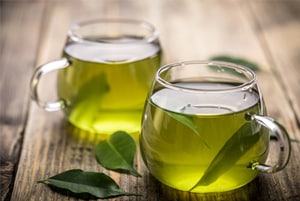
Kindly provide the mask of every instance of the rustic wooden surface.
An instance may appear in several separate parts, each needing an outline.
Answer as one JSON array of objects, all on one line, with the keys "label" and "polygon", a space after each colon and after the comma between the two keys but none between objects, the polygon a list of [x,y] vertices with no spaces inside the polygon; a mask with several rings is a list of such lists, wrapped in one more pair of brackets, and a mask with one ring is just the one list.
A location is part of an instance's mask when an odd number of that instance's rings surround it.
[{"label": "rustic wooden surface", "polygon": [[[43,0],[39,1],[27,0],[0,0],[0,50],[0,101],[0,182],[1,200],[78,200],[55,193],[44,185],[35,183],[38,179],[42,179],[72,168],[78,168],[89,171],[101,171],[113,177],[123,190],[142,194],[142,197],[122,197],[111,199],[115,201],[133,200],[138,201],[154,201],[247,200],[287,200],[296,201],[300,200],[300,86],[300,0],[294,0],[189,0]],[[161,43],[164,50],[164,63],[194,59],[205,60],[212,56],[223,54],[244,57],[257,62],[261,67],[258,77],[270,115],[285,125],[293,140],[291,160],[285,170],[275,174],[262,174],[247,186],[233,191],[222,193],[198,194],[176,191],[161,184],[150,176],[138,155],[136,160],[138,169],[143,175],[142,179],[110,172],[102,168],[96,163],[93,151],[97,136],[86,135],[67,125],[61,112],[46,113],[30,100],[29,89],[29,81],[35,67],[54,59],[59,58],[69,25],[75,21],[101,17],[118,18],[134,18],[149,21],[159,29]],[[46,98],[54,100],[54,80],[50,77],[40,90]]]}]

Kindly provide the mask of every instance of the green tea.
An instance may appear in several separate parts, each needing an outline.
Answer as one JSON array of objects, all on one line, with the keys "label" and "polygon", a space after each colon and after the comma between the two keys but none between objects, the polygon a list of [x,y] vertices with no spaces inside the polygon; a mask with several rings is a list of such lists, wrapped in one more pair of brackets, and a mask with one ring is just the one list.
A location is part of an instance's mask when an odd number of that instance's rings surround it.
[{"label": "green tea", "polygon": [[[116,38],[110,43],[105,43],[101,45],[93,43],[72,43],[67,45],[64,51],[64,55],[70,60],[71,66],[59,72],[58,77],[58,96],[65,100],[67,106],[65,111],[70,122],[77,127],[90,132],[97,133],[110,134],[118,130],[122,130],[131,133],[139,132],[143,106],[154,75],[160,63],[160,49],[158,44],[147,44],[134,42],[135,38]],[[132,43],[121,43],[130,40]]]},{"label": "green tea", "polygon": [[[257,172],[247,167],[250,162],[257,162],[261,163],[265,162],[268,152],[268,131],[254,122],[246,120],[245,115],[250,114],[262,114],[262,103],[257,92],[253,90],[251,91],[237,92],[225,94],[217,93],[204,94],[190,93],[181,90],[173,90],[165,88],[156,91],[149,97],[147,106],[145,108],[142,131],[140,138],[140,143],[143,159],[149,170],[153,176],[163,183],[174,188],[186,191],[199,192],[222,192],[240,187],[250,182],[257,176]],[[176,85],[191,88],[225,88],[232,85],[221,83],[177,83]]]}]

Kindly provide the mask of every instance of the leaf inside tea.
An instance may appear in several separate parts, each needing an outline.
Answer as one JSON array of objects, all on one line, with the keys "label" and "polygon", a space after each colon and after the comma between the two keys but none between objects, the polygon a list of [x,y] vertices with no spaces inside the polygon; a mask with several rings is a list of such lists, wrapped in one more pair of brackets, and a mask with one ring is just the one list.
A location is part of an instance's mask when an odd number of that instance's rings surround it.
[{"label": "leaf inside tea", "polygon": [[198,130],[198,129],[197,125],[193,122],[193,119],[183,115],[177,114],[170,112],[166,112],[166,114],[170,116],[170,117],[175,119],[179,122],[183,124],[189,128],[197,135],[203,139],[201,140],[206,147],[209,148],[210,148],[209,145],[208,145],[200,134]]},{"label": "leaf inside tea", "polygon": [[[77,122],[77,126],[86,130],[89,130],[96,133],[96,130],[91,130],[88,125],[95,122],[95,111],[99,111],[99,107],[101,102],[103,98],[110,90],[107,79],[104,73],[96,75],[89,80],[81,86],[82,87],[75,92],[73,96],[71,101],[72,103],[67,110],[69,114],[69,118],[72,123]],[[65,92],[68,93],[70,92]]]},{"label": "leaf inside tea", "polygon": [[235,164],[259,139],[260,135],[259,131],[252,131],[256,126],[252,123],[249,122],[240,127],[224,145],[219,151],[215,158],[211,162],[201,178],[198,182],[191,190],[192,190],[198,186],[205,186],[209,185],[214,182]]}]

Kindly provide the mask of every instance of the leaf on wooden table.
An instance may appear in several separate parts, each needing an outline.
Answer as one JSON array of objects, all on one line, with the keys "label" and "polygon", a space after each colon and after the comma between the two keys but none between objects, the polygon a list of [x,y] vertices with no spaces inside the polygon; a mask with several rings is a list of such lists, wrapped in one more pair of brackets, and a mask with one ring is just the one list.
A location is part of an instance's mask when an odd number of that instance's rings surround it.
[{"label": "leaf on wooden table", "polygon": [[190,190],[192,190],[198,186],[205,186],[209,185],[214,182],[234,165],[255,143],[259,140],[260,134],[259,132],[253,132],[253,128],[251,123],[246,123],[229,139],[219,151],[215,158],[212,161],[197,184]]},{"label": "leaf on wooden table", "polygon": [[125,132],[121,131],[120,131],[113,133],[108,139],[99,143],[96,147],[96,158],[99,163],[104,167],[107,169],[117,171],[128,171],[132,174],[136,176],[141,176],[134,167],[134,159],[136,152],[136,145],[134,140],[130,135]]},{"label": "leaf on wooden table", "polygon": [[235,57],[224,55],[217,55],[219,56],[214,56],[210,58],[210,60],[215,61],[220,61],[229,62],[241,65],[249,68],[253,70],[254,71],[259,71],[260,67],[254,62],[243,58]]},{"label": "leaf on wooden table", "polygon": [[72,169],[51,177],[47,179],[38,181],[38,183],[44,183],[56,187],[58,192],[63,193],[71,195],[64,191],[64,190],[73,192],[72,196],[79,197],[83,195],[90,195],[90,196],[103,199],[104,198],[109,198],[126,195],[138,195],[131,193],[125,192],[119,188],[115,181],[108,176],[102,173],[94,172],[87,172],[77,169]]}]

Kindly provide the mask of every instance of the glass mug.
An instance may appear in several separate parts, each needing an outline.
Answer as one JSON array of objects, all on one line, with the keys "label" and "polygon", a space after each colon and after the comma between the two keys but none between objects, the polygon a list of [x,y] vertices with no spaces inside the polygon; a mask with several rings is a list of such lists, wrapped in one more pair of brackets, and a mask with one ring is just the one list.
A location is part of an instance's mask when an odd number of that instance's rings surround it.
[{"label": "glass mug", "polygon": [[[123,130],[132,133],[140,132],[140,125],[144,103],[154,75],[159,67],[161,58],[161,49],[156,28],[147,22],[123,19],[116,20],[102,19],[97,19],[75,24],[69,30],[61,59],[49,63],[40,67],[35,71],[31,81],[31,86],[32,98],[43,108],[47,111],[55,111],[64,109],[69,122],[79,128],[94,133],[110,134],[117,130]],[[58,70],[57,83],[57,92],[59,100],[55,102],[43,102],[39,97],[37,88],[41,77],[49,72]]]},{"label": "glass mug", "polygon": [[[250,182],[261,172],[273,173],[283,169],[288,162],[290,154],[290,142],[286,130],[278,123],[271,118],[266,116],[266,109],[257,83],[256,76],[252,70],[232,63],[216,62],[188,61],[162,66],[157,73],[152,88],[145,105],[140,141],[141,151],[144,161],[150,173],[162,183],[179,190],[195,192],[222,192],[238,188]],[[268,160],[270,133],[278,138],[275,144],[279,143],[278,160]]]}]

